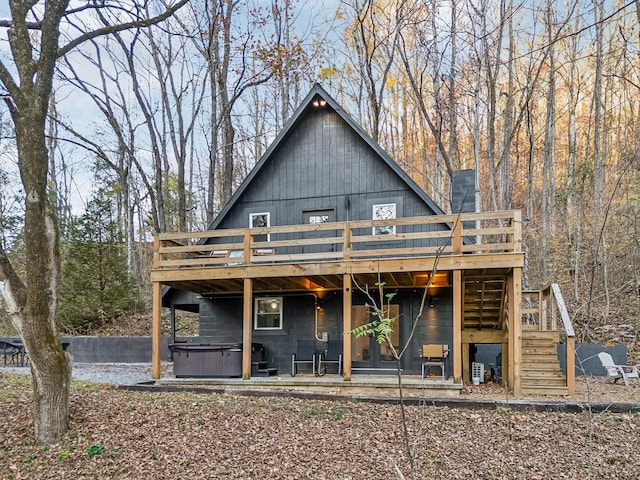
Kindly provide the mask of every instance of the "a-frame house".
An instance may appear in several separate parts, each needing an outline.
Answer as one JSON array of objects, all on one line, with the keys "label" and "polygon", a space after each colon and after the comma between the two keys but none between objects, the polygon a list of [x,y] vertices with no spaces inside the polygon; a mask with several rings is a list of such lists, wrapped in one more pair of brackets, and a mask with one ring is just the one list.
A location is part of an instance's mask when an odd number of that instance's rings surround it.
[{"label": "a-frame house", "polygon": [[[197,376],[240,375],[245,379],[277,369],[282,376],[307,366],[318,373],[322,361],[349,382],[354,374],[379,374],[396,371],[392,348],[386,343],[379,344],[374,336],[354,337],[352,329],[377,319],[370,305],[384,303],[385,315],[396,319],[390,339],[394,347],[408,346],[401,364],[404,374],[424,376],[432,371],[429,360],[443,369],[443,378],[456,384],[470,378],[474,344],[487,343],[502,345],[502,379],[518,393],[523,392],[523,341],[521,276],[524,263],[519,211],[446,215],[326,91],[316,84],[207,231],[157,235],[153,269],[153,377],[160,378],[160,319],[162,306],[199,312],[200,336],[196,345],[174,345],[177,354],[189,349],[192,363],[204,351],[234,350],[238,367],[219,371],[207,357],[189,371]],[[557,343],[559,334],[535,334],[546,342]],[[446,354],[437,356],[429,349],[436,345],[445,346]],[[527,315],[547,319],[541,306],[535,314],[529,307]],[[563,378],[562,393],[567,393],[567,380]],[[550,330],[545,324],[535,330]]]}]

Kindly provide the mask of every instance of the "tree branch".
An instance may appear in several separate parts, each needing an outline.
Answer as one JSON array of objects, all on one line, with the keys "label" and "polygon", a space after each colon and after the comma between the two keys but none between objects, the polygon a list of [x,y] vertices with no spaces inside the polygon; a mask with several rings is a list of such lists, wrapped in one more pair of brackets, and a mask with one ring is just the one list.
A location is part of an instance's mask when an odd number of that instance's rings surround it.
[{"label": "tree branch", "polygon": [[176,11],[190,1],[188,0],[180,0],[177,4],[156,17],[100,28],[82,35],[71,41],[66,45],[58,50],[58,57],[62,57],[78,46],[86,41],[102,36],[115,33],[133,28],[146,27],[162,22],[172,16]]}]

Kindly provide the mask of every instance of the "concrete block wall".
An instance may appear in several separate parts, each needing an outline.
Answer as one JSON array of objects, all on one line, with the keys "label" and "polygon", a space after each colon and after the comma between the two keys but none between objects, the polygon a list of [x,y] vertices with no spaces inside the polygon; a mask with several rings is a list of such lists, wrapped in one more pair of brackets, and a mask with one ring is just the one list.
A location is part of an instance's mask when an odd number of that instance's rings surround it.
[{"label": "concrete block wall", "polygon": [[[71,355],[74,362],[83,363],[151,363],[152,342],[151,337],[108,337],[86,336],[75,336],[73,337],[61,337],[61,342],[69,342],[67,350]],[[161,359],[165,361],[169,360],[169,337],[164,337],[161,343]],[[14,341],[20,339],[14,338],[0,338],[0,340]]]}]

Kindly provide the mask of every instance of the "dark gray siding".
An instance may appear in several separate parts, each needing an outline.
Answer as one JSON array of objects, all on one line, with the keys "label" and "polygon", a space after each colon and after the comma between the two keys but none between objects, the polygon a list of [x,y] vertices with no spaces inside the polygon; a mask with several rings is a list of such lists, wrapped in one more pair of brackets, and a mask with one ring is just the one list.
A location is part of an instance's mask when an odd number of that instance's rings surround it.
[{"label": "dark gray siding", "polygon": [[[295,353],[299,341],[306,342],[314,341],[316,330],[319,337],[327,331],[330,342],[340,344],[342,340],[342,293],[335,292],[318,302],[320,308],[316,311],[316,299],[310,294],[283,296],[283,329],[274,331],[253,331],[252,342],[264,344],[267,362],[279,369],[279,374],[287,374],[290,370],[291,354]],[[453,319],[451,289],[444,288],[435,296],[432,309],[428,301],[403,364],[404,372],[408,374],[419,374],[421,345],[427,343],[440,343],[452,346],[452,325]],[[220,298],[218,299],[202,299],[200,306],[200,343],[242,343],[242,298]],[[419,313],[422,291],[399,291],[394,299],[400,306],[400,320],[398,324],[402,344],[406,343],[411,330],[411,323]],[[354,305],[362,305],[366,303],[365,298],[358,293],[354,293]],[[447,363],[446,372],[451,375],[452,366]]]},{"label": "dark gray siding", "polygon": [[384,162],[368,144],[334,111],[328,109],[320,111],[313,110],[303,117],[297,128],[292,129],[251,184],[220,224],[221,228],[248,227],[249,213],[268,211],[271,215],[271,226],[301,224],[303,210],[335,208],[336,221],[371,219],[373,204],[391,202],[397,203],[397,217],[428,215],[433,213],[424,202],[389,165]]}]

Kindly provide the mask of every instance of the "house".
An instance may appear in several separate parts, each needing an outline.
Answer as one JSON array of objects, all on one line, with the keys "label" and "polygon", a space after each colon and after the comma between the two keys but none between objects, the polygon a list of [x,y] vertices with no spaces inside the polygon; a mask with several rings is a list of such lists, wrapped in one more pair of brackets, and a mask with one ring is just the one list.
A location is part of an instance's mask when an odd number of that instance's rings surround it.
[{"label": "house", "polygon": [[[401,366],[406,375],[423,375],[425,345],[444,345],[448,354],[442,356],[443,376],[458,384],[470,379],[475,344],[500,344],[503,361],[496,368],[506,383],[521,394],[527,366],[523,332],[535,330],[534,343],[543,342],[546,356],[560,339],[553,315],[548,322],[544,308],[553,291],[525,293],[538,300],[538,309],[526,308],[528,327],[523,329],[521,278],[524,264],[519,211],[445,214],[323,88],[316,84],[295,113],[207,231],[157,235],[151,279],[153,283],[153,377],[160,376],[160,316],[162,307],[191,310],[199,313],[202,350],[233,346],[239,367],[232,372],[247,379],[256,374],[258,361],[282,373],[298,368],[291,360],[314,361],[313,350],[321,348],[348,382],[357,374],[379,374],[396,372],[396,364],[389,343],[379,344],[373,336],[356,337],[349,332],[376,319],[371,305],[384,306],[385,314],[395,319],[391,340],[396,348],[408,344]],[[572,382],[555,370],[551,378],[563,380],[559,393],[566,393]],[[549,357],[552,366],[528,365],[529,369],[548,371],[557,367]],[[547,380],[532,374],[532,388]],[[473,193],[462,187],[461,196],[471,198]],[[257,345],[262,357],[256,358]]]}]

